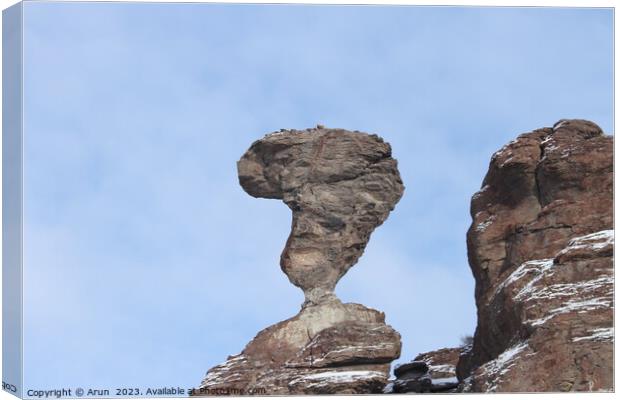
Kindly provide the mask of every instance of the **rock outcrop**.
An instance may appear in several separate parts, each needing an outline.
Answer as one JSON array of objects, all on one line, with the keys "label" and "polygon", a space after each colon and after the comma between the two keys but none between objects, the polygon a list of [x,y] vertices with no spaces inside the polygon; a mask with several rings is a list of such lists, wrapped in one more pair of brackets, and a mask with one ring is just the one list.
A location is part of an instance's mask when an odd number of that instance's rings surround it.
[{"label": "rock outcrop", "polygon": [[399,365],[395,368],[394,372],[396,379],[384,389],[384,393],[425,393],[429,392],[434,393],[441,393],[456,392],[458,384],[458,380],[456,376],[456,366],[459,360],[463,347],[445,348],[425,353],[418,354],[413,361]]},{"label": "rock outcrop", "polygon": [[292,229],[281,257],[280,267],[292,283],[303,290],[306,297],[299,314],[259,332],[240,354],[209,370],[200,386],[191,395],[226,394],[273,394],[380,393],[388,381],[391,361],[399,357],[401,348],[400,335],[387,324],[383,313],[354,303],[343,304],[333,293],[338,281],[357,261],[362,254],[373,230],[383,223],[402,195],[404,188],[390,146],[377,136],[337,129],[318,128],[307,130],[284,130],[268,135],[254,143],[238,162],[239,181],[245,191],[255,197],[282,199],[292,211]]},{"label": "rock outcrop", "polygon": [[471,204],[472,224],[467,234],[469,264],[475,278],[478,322],[472,346],[461,356],[457,370],[463,391],[490,392],[592,391],[613,390],[613,140],[592,122],[581,120],[561,120],[551,128],[545,128],[521,135],[494,154],[481,189],[473,196]]},{"label": "rock outcrop", "polygon": [[414,361],[399,365],[395,368],[394,373],[396,379],[384,389],[384,393],[424,393],[429,392],[432,384],[432,379],[430,374],[428,365],[422,361]]},{"label": "rock outcrop", "polygon": [[415,357],[414,361],[421,361],[426,363],[429,367],[429,371],[433,380],[436,380],[456,377],[456,369],[463,347],[455,347],[453,348],[443,348],[438,350],[422,353]]}]

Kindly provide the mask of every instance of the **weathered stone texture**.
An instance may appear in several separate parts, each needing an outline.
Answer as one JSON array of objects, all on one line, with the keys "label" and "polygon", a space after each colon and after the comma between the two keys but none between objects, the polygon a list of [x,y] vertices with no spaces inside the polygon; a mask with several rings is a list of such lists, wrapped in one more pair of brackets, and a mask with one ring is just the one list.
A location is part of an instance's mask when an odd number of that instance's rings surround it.
[{"label": "weathered stone texture", "polygon": [[402,195],[404,188],[390,146],[376,135],[318,127],[302,131],[284,130],[268,135],[254,143],[238,162],[239,182],[245,191],[255,197],[282,199],[293,212],[292,229],[281,257],[281,268],[292,283],[304,291],[305,299],[299,314],[259,332],[240,354],[209,370],[205,378],[193,395],[204,395],[232,389],[232,394],[328,394],[380,393],[388,381],[391,361],[399,357],[401,348],[400,335],[385,323],[384,313],[353,303],[343,304],[333,293],[338,281],[357,261],[362,254],[373,230],[383,223]]},{"label": "weathered stone texture", "polygon": [[391,147],[378,136],[338,129],[316,128],[302,131],[286,130],[269,135],[253,144],[238,163],[239,181],[244,190],[254,197],[282,199],[293,212],[292,229],[281,258],[281,267],[292,283],[304,291],[306,302],[319,303],[323,297],[332,297],[336,283],[357,261],[362,254],[373,230],[383,222],[401,197],[404,189],[397,167],[397,161],[391,157]]},{"label": "weathered stone texture", "polygon": [[464,391],[556,391],[611,390],[613,381],[612,355],[613,339],[613,139],[592,122],[581,120],[561,120],[551,128],[545,128],[521,135],[494,154],[480,191],[473,196],[471,204],[472,224],[467,234],[469,263],[476,281],[476,297],[478,320],[473,346],[461,356],[457,371]]}]

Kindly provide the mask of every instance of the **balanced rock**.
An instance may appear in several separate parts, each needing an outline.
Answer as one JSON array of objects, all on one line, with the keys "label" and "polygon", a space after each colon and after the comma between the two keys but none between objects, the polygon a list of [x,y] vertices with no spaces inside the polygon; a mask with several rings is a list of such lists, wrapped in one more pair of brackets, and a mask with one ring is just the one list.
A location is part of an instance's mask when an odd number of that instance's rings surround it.
[{"label": "balanced rock", "polygon": [[238,163],[239,181],[244,190],[254,197],[282,199],[292,211],[292,229],[281,258],[281,268],[292,283],[303,290],[308,303],[320,303],[323,297],[332,297],[336,283],[361,256],[373,230],[383,222],[403,194],[403,186],[397,167],[397,161],[391,157],[391,147],[377,136],[337,129],[322,128],[300,131],[283,131],[269,135],[253,144]]},{"label": "balanced rock", "polygon": [[521,135],[494,154],[480,191],[473,196],[471,204],[472,224],[467,234],[469,263],[476,281],[476,299],[478,322],[472,346],[461,355],[457,369],[462,390],[481,392],[600,391],[613,389],[613,138],[604,134],[596,124],[583,120],[561,120],[551,128],[543,128]]},{"label": "balanced rock", "polygon": [[373,230],[384,222],[402,195],[404,188],[390,146],[377,136],[337,129],[321,128],[304,130],[281,130],[253,143],[238,163],[239,183],[251,196],[283,200],[292,211],[293,219],[291,232],[281,256],[281,268],[292,283],[304,291],[305,300],[298,315],[260,331],[240,354],[229,358],[226,362],[210,369],[199,387],[192,392],[194,396],[217,394],[227,391],[231,394],[269,394],[380,393],[388,381],[391,361],[399,357],[401,348],[400,335],[386,324],[384,313],[353,303],[344,304],[333,294],[337,282],[357,261],[362,254]]}]

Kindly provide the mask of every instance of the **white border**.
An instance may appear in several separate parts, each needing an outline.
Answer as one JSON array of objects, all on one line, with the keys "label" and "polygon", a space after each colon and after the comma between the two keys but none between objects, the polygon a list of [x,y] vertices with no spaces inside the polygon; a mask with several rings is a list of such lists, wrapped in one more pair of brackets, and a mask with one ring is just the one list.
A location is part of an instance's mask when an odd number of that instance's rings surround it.
[{"label": "white border", "polygon": [[[277,4],[329,4],[352,5],[410,5],[433,6],[471,6],[494,7],[583,7],[592,8],[596,7],[615,8],[618,2],[614,0],[556,0],[522,1],[506,0],[502,1],[484,0],[469,1],[465,0],[452,0],[440,1],[432,0],[420,1],[390,0],[386,1],[342,0],[337,1],[321,0],[306,1],[294,0],[285,1],[275,0],[268,1],[260,0],[250,0],[238,1],[230,0],[208,1],[158,0],[133,0],[130,2],[184,3],[216,3]],[[574,393],[560,394],[547,394],[460,394],[456,396],[465,396],[469,399],[483,399],[489,396],[499,396],[503,399],[509,400],[532,396],[552,398],[559,395],[561,399],[582,399],[592,397],[598,399],[610,399],[615,398],[614,393]],[[618,33],[615,27],[615,9],[614,11],[614,120],[613,124],[615,133],[616,108],[615,97],[618,88],[618,84],[615,78],[617,72],[616,53],[616,45],[618,41]],[[299,398],[311,400],[339,400],[353,398],[349,396],[329,395],[331,396],[304,396]],[[0,8],[3,10],[19,2],[18,0],[0,0]],[[618,357],[614,357],[614,366],[615,384],[618,384]],[[618,141],[614,140],[614,183],[616,167],[615,155],[620,148]],[[619,202],[614,197],[614,215],[618,217],[620,209]],[[0,390],[0,400],[16,398]],[[413,399],[415,395],[387,395],[391,396],[398,396],[398,399]],[[2,191],[1,180],[1,139],[0,142],[0,196]],[[274,395],[264,397],[252,396],[253,399],[275,399]],[[71,1],[87,2],[100,1],[96,0],[61,0],[66,2]],[[120,2],[123,0],[108,0],[105,2]],[[614,355],[617,354],[617,343],[614,347]],[[377,396],[385,399],[386,394]],[[3,219],[0,214],[0,227]],[[1,98],[0,100],[0,119],[1,117]],[[2,22],[0,17],[0,35]],[[1,59],[0,61],[0,77],[1,73]],[[0,94],[2,88],[0,82]],[[0,47],[2,42],[0,37]]]}]

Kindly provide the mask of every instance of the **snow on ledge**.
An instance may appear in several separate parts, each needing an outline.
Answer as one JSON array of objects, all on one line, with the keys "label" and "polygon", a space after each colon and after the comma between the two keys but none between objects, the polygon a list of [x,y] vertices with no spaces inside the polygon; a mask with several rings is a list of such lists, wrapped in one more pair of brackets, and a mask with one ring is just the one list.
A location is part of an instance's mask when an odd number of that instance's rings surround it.
[{"label": "snow on ledge", "polygon": [[483,187],[477,192],[473,195],[472,199],[475,199],[479,197],[486,191],[490,188],[490,184],[489,186],[488,184]]},{"label": "snow on ledge", "polygon": [[607,308],[611,307],[613,298],[599,297],[601,298],[595,298],[584,300],[572,300],[565,303],[560,307],[550,310],[549,314],[542,318],[535,320],[524,321],[533,326],[539,326],[559,315],[575,311],[579,313],[582,313],[602,308]]},{"label": "snow on ledge", "polygon": [[[557,284],[552,287],[544,287],[539,290],[534,290],[534,285],[546,275],[548,276],[553,275],[554,259],[548,259],[532,260],[523,263],[510,274],[497,288],[494,295],[497,295],[501,290],[526,276],[531,273],[535,276],[517,293],[516,298],[519,299],[527,295],[533,295],[539,297],[558,297],[551,294],[553,288],[570,290],[571,289],[589,289],[589,286],[599,286],[602,284],[613,283],[613,277],[604,276],[592,281],[567,284]],[[597,232],[571,239],[566,247],[557,253],[556,257],[575,250],[599,250],[614,244],[614,230],[603,230]],[[484,223],[479,225],[484,230],[488,224]],[[562,294],[559,290],[556,295]]]},{"label": "snow on ledge", "polygon": [[429,371],[434,372],[455,373],[455,366],[454,366],[450,364],[443,364],[433,365],[429,364]]},{"label": "snow on ledge", "polygon": [[557,298],[580,296],[583,298],[587,294],[600,289],[605,288],[607,285],[612,291],[607,294],[613,296],[613,289],[614,279],[613,275],[604,274],[595,279],[570,283],[560,283],[543,286],[535,290],[530,290],[527,292],[529,300],[535,299],[546,300]]},{"label": "snow on ledge", "polygon": [[572,339],[573,342],[577,342],[585,340],[592,341],[613,341],[614,337],[614,327],[609,327],[607,328],[601,328],[590,331],[591,335],[587,336],[580,337],[576,337]]},{"label": "snow on ledge", "polygon": [[521,342],[509,348],[502,353],[495,359],[486,363],[482,367],[487,375],[491,375],[492,381],[488,390],[490,392],[495,391],[500,378],[506,373],[507,373],[514,364],[516,360],[520,358],[519,354],[523,352],[528,346],[527,342]]},{"label": "snow on ledge", "polygon": [[510,142],[506,144],[499,150],[493,154],[492,159],[496,159],[504,155],[504,153],[508,153],[510,156],[512,153],[510,147],[515,144],[516,144],[518,140],[516,139],[515,139],[510,141]]},{"label": "snow on ledge", "polygon": [[480,223],[476,226],[476,231],[480,232],[484,232],[488,226],[489,226],[495,221],[496,217],[495,215],[490,215],[486,220]]},{"label": "snow on ledge", "polygon": [[593,233],[579,237],[570,240],[568,246],[559,252],[557,256],[563,255],[571,251],[580,250],[599,250],[614,244],[614,230],[603,230],[598,232]]},{"label": "snow on ledge", "polygon": [[533,260],[525,262],[513,271],[497,288],[494,294],[495,296],[504,288],[516,282],[528,274],[531,273],[536,274],[520,291],[517,296],[517,299],[532,289],[533,285],[541,279],[553,266],[553,259],[542,259],[540,260]]},{"label": "snow on ledge", "polygon": [[324,384],[343,383],[354,382],[366,379],[384,379],[386,378],[385,374],[376,371],[358,370],[353,371],[335,371],[325,372],[307,375],[296,378],[290,381],[289,384],[292,385],[299,383],[303,383],[309,386],[316,386]]}]

